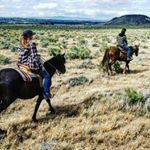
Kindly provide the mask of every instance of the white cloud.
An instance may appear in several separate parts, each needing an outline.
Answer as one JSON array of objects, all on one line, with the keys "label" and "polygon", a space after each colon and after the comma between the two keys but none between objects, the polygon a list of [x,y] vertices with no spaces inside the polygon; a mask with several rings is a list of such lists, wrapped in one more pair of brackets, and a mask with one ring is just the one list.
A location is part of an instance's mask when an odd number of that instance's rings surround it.
[{"label": "white cloud", "polygon": [[34,6],[33,5],[33,9],[39,9],[37,10],[47,9],[51,9],[56,7],[57,5],[57,3],[40,3],[38,4]]},{"label": "white cloud", "polygon": [[12,0],[12,2],[17,3],[23,1],[21,0]]},{"label": "white cloud", "polygon": [[3,8],[5,7],[2,5],[0,5],[1,10]]},{"label": "white cloud", "polygon": [[127,1],[119,0],[37,0],[28,0],[24,1],[20,0],[0,0],[0,16],[15,16],[24,17],[22,16],[30,17],[41,16],[45,17],[54,16],[64,16],[73,17],[73,16],[81,18],[85,18],[110,19],[114,17],[116,17],[127,14],[137,14],[135,13],[141,14],[150,15],[149,0],[141,0],[143,1],[135,0],[125,0]]}]

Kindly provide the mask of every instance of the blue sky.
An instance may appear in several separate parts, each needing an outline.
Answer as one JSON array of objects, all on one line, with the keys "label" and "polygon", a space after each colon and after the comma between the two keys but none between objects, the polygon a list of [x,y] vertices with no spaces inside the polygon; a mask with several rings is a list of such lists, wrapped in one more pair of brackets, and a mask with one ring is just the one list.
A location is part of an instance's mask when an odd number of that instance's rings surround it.
[{"label": "blue sky", "polygon": [[144,14],[150,16],[150,13],[149,0],[0,0],[0,16],[11,17],[46,17],[61,16],[65,16],[75,18],[89,18],[93,19],[106,20],[123,15],[128,14]]}]

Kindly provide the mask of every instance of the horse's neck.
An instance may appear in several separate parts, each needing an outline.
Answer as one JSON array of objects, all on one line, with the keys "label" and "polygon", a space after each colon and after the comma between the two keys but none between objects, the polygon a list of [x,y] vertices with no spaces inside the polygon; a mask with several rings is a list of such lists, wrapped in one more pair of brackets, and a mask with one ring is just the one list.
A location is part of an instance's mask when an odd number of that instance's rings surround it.
[{"label": "horse's neck", "polygon": [[46,71],[49,73],[50,77],[51,77],[56,73],[56,69],[52,66],[54,66],[53,63],[54,62],[47,62],[48,68],[49,68],[51,69]]},{"label": "horse's neck", "polygon": [[55,71],[53,67],[50,72],[48,72],[51,78],[52,77],[54,77],[52,76],[56,73],[56,69]]},{"label": "horse's neck", "polygon": [[133,47],[131,46],[128,47],[130,48],[132,53],[131,54],[132,56],[135,52],[135,51]]}]

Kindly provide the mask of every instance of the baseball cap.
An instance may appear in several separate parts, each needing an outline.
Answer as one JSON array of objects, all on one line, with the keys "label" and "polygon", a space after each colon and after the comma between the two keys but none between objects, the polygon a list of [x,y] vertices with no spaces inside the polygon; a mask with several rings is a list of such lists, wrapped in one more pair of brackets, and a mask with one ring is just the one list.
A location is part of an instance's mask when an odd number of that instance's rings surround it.
[{"label": "baseball cap", "polygon": [[26,29],[24,30],[22,35],[25,36],[29,36],[37,34],[36,33],[29,29]]}]

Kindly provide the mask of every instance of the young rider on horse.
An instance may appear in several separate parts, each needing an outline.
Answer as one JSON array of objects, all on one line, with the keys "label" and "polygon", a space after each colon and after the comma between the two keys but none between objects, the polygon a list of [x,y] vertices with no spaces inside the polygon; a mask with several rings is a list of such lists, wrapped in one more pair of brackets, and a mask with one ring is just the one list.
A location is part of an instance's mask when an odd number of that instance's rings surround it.
[{"label": "young rider on horse", "polygon": [[132,60],[131,55],[132,51],[131,50],[128,46],[128,44],[127,39],[125,34],[126,30],[126,28],[123,28],[117,37],[117,39],[118,45],[122,47],[127,53],[127,61],[131,61]]},{"label": "young rider on horse", "polygon": [[43,94],[44,98],[48,99],[50,96],[49,88],[50,86],[50,77],[46,70],[43,69],[43,66],[40,59],[40,55],[37,52],[36,44],[32,42],[33,36],[35,34],[32,30],[28,29],[25,29],[21,35],[20,34],[19,40],[19,44],[20,42],[18,49],[19,54],[18,63],[16,64],[20,65],[21,64],[29,67],[32,72],[40,75],[43,79]]}]

